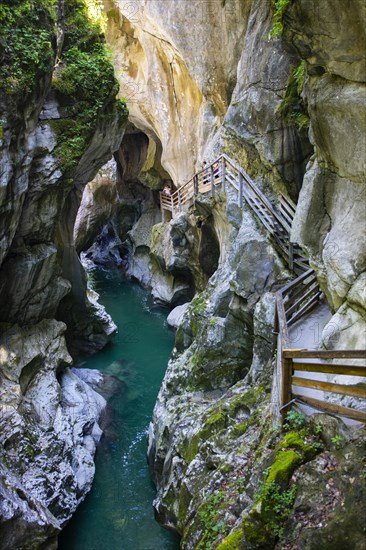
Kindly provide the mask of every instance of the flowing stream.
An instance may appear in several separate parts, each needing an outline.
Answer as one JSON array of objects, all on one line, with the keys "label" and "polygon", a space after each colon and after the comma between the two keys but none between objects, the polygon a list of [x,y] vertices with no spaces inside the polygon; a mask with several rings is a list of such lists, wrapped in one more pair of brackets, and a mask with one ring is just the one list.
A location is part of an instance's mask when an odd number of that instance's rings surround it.
[{"label": "flowing stream", "polygon": [[94,288],[100,295],[100,299],[118,326],[119,333],[105,349],[81,362],[79,366],[97,369],[114,377],[116,391],[109,401],[111,419],[106,431],[106,435],[96,453],[96,474],[91,491],[59,538],[59,549],[64,550],[178,550],[179,540],[171,533],[163,529],[155,522],[152,505],[155,489],[150,479],[146,459],[146,433],[156,398],[173,344],[174,338],[166,323],[166,312],[151,305],[147,291],[121,278],[119,274],[94,271]]}]

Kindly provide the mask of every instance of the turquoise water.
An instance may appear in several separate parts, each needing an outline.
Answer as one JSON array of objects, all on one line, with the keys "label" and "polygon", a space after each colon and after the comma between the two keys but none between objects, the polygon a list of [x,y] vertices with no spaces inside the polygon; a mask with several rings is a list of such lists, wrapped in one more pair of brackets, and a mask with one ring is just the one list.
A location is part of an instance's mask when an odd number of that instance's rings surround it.
[{"label": "turquoise water", "polygon": [[179,548],[179,542],[173,534],[163,529],[155,522],[152,505],[155,489],[150,479],[146,459],[146,434],[156,398],[173,344],[174,337],[166,324],[166,311],[151,306],[147,292],[136,285],[122,279],[118,273],[105,273],[94,271],[95,289],[100,295],[100,302],[105,305],[118,327],[119,333],[105,349],[84,361],[80,366],[98,369],[115,377],[117,392],[109,400],[111,414],[105,437],[97,451],[96,458],[96,474],[92,490],[80,507],[71,521],[59,537],[59,549],[64,550],[175,550]]}]

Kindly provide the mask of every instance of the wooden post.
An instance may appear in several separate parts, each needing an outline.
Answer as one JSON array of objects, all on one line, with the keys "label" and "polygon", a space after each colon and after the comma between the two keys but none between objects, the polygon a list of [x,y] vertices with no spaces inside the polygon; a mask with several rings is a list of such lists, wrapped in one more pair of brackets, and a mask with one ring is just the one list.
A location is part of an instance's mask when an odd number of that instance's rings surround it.
[{"label": "wooden post", "polygon": [[194,176],[194,195],[197,195],[198,193],[198,176],[196,173]]},{"label": "wooden post", "polygon": [[292,387],[293,361],[291,358],[286,358],[282,351],[282,377],[281,400],[281,409],[282,425],[283,427],[289,407],[288,403],[291,401],[292,395]]},{"label": "wooden post", "polygon": [[289,258],[288,263],[289,261],[289,267],[292,272],[293,270],[293,259],[294,261],[293,254],[293,243],[289,242]]},{"label": "wooden post", "polygon": [[211,189],[211,193],[212,197],[215,197],[215,192],[214,179],[213,166],[211,163],[210,169],[210,173]]},{"label": "wooden post", "polygon": [[238,203],[239,207],[242,207],[243,205],[243,176],[239,170],[239,182],[238,199]]},{"label": "wooden post", "polygon": [[272,350],[273,354],[277,350],[278,344],[279,322],[277,304],[277,300],[276,299],[275,306],[274,324],[273,333],[272,346]]},{"label": "wooden post", "polygon": [[226,171],[225,159],[223,155],[222,157],[221,162],[221,174],[222,190],[225,191],[226,189],[225,183]]},{"label": "wooden post", "polygon": [[164,223],[165,218],[165,214],[162,201],[162,192],[159,193],[160,197],[160,207],[161,211],[162,223]]},{"label": "wooden post", "polygon": [[179,211],[181,211],[182,210],[181,199],[180,191],[178,189],[178,203]]}]

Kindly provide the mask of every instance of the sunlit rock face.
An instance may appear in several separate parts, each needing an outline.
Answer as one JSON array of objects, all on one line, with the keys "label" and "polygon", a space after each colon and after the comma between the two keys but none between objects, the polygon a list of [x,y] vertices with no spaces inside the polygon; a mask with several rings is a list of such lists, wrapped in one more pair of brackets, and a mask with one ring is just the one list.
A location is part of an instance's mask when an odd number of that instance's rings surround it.
[{"label": "sunlit rock face", "polygon": [[119,1],[105,0],[104,4],[108,19],[106,37],[112,49],[118,77],[121,84],[121,95],[127,97],[130,111],[130,120],[162,148],[162,164],[177,185],[184,183],[193,175],[194,169],[201,161],[205,145],[215,133],[227,110],[236,81],[236,68],[241,53],[242,39],[246,28],[251,1],[243,2],[239,0],[206,2],[195,0],[188,2],[168,0],[164,1],[138,0],[132,3]]},{"label": "sunlit rock face", "polygon": [[257,1],[253,3],[249,18],[248,27],[242,46],[242,51],[237,71],[238,76],[231,103],[226,114],[220,137],[221,148],[241,164],[241,165],[269,195],[273,188],[286,192],[296,201],[301,186],[306,164],[312,151],[312,147],[308,140],[307,129],[301,131],[294,125],[286,125],[277,111],[285,94],[290,71],[299,64],[300,59],[295,52],[290,52],[282,40],[269,39],[273,21],[273,8],[270,2]]}]

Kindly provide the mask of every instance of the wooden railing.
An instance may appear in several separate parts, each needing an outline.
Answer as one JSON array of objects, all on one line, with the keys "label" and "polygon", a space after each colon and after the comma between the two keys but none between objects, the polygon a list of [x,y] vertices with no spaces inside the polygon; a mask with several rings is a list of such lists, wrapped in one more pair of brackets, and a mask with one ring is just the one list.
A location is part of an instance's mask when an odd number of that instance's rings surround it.
[{"label": "wooden railing", "polygon": [[[320,303],[322,295],[314,270],[310,269],[308,261],[304,256],[299,245],[290,242],[290,234],[296,209],[296,205],[286,196],[280,195],[278,209],[274,207],[239,164],[223,153],[219,158],[199,172],[189,181],[170,196],[160,193],[161,209],[170,211],[173,217],[178,213],[200,193],[210,193],[214,197],[218,189],[227,192],[230,187],[236,191],[238,206],[243,207],[244,202],[249,205],[262,224],[268,231],[276,247],[292,271],[299,276],[276,293],[276,300],[274,330],[274,349],[277,355],[273,380],[272,401],[272,410],[275,421],[279,420],[283,423],[288,410],[294,402],[301,402],[319,410],[340,414],[366,423],[366,413],[357,409],[302,395],[292,389],[294,386],[366,399],[365,389],[355,385],[335,384],[331,382],[309,379],[299,376],[295,376],[293,372],[314,372],[334,375],[365,376],[366,370],[365,366],[341,365],[325,362],[323,360],[354,359],[365,359],[366,351],[347,351],[297,350],[291,349],[289,328],[301,319]],[[297,359],[306,359],[305,363]]]},{"label": "wooden railing", "polygon": [[[337,384],[328,381],[316,380],[305,377],[304,373],[321,373],[331,375],[343,375],[359,377],[366,377],[366,367],[358,365],[330,363],[323,360],[366,359],[366,350],[325,350],[292,349],[289,328],[318,305],[322,293],[316,278],[315,272],[310,269],[281,289],[276,294],[276,300],[274,330],[274,348],[276,352],[276,361],[272,397],[273,415],[275,419],[280,419],[282,425],[291,406],[295,403],[300,403],[324,412],[328,412],[341,415],[362,422],[366,423],[366,412],[352,407],[347,407],[321,399],[302,395],[294,388],[306,388],[313,391],[320,390],[326,393],[333,393],[366,399],[366,388],[355,385]],[[294,374],[299,372],[300,376]]]},{"label": "wooden railing", "polygon": [[238,206],[243,207],[244,201],[249,205],[271,236],[276,247],[284,258],[292,271],[296,273],[301,273],[309,268],[308,261],[302,254],[299,246],[290,242],[289,236],[296,206],[288,197],[280,194],[279,207],[278,211],[260,190],[241,166],[224,153],[219,158],[199,172],[190,180],[169,197],[161,191],[160,196],[161,209],[170,211],[173,217],[183,210],[185,205],[189,205],[198,193],[210,193],[214,196],[219,188],[226,192],[229,186],[236,192]]},{"label": "wooden railing", "polygon": [[366,359],[366,350],[333,350],[329,351],[315,350],[305,350],[283,349],[282,354],[282,400],[281,415],[284,420],[292,401],[303,404],[316,409],[341,415],[361,422],[366,423],[366,412],[352,407],[347,407],[321,399],[302,395],[294,388],[304,388],[354,397],[360,399],[366,400],[366,385],[333,383],[328,381],[310,379],[295,374],[298,373],[322,373],[330,375],[345,375],[349,377],[366,377],[366,366],[324,362],[325,359],[336,360]]}]

